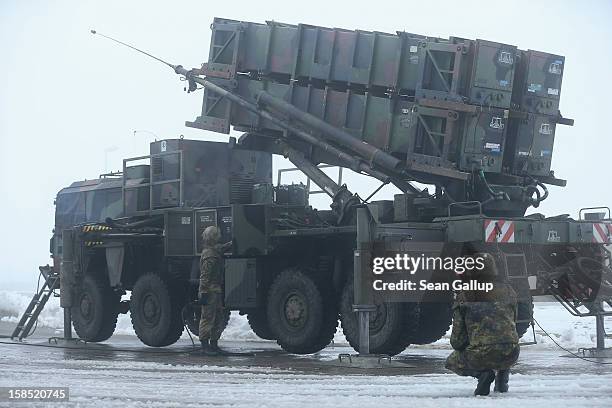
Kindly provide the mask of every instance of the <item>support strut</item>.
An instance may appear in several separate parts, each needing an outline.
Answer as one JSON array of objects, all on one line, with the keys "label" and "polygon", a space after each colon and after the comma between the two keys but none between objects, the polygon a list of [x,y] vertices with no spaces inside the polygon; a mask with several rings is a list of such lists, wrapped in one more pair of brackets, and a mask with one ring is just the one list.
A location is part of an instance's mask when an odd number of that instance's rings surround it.
[{"label": "support strut", "polygon": [[305,158],[303,154],[285,142],[280,142],[283,153],[288,159],[320,188],[332,198],[331,208],[337,217],[337,224],[340,225],[350,220],[353,213],[353,209],[360,204],[359,198],[348,190],[345,185],[340,186],[312,162]]}]

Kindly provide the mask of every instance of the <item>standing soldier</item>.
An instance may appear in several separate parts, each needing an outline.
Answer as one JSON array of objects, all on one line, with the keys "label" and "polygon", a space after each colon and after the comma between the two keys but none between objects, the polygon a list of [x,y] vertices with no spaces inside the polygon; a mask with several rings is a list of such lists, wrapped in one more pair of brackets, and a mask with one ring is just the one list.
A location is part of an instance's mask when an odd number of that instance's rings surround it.
[{"label": "standing soldier", "polygon": [[463,291],[457,294],[454,310],[451,344],[455,351],[447,358],[446,368],[462,376],[473,376],[479,380],[474,395],[489,395],[491,383],[495,380],[495,392],[507,392],[510,369],[516,362],[520,352],[515,322],[517,313],[516,294],[512,288],[497,272],[494,258],[489,254],[477,254],[474,256],[483,258],[484,267],[481,271],[473,270],[471,279],[493,283],[493,288],[490,292],[480,291]]},{"label": "standing soldier", "polygon": [[224,308],[223,301],[223,266],[222,253],[231,246],[231,242],[222,245],[218,244],[221,237],[219,229],[214,226],[208,226],[202,234],[203,242],[203,248],[200,261],[199,303],[201,304],[201,317],[199,327],[199,335],[202,353],[208,355],[217,355],[226,353],[218,347],[218,341],[229,320],[229,311]]}]

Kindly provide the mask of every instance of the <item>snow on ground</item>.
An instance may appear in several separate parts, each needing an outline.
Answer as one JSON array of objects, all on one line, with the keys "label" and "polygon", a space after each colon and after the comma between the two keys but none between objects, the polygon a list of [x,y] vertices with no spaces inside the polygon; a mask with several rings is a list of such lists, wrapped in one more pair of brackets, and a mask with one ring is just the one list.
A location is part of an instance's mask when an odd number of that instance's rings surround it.
[{"label": "snow on ground", "polygon": [[[593,347],[595,343],[595,318],[581,318],[570,315],[561,305],[555,302],[547,302],[535,301],[534,306],[534,316],[545,329],[562,345],[570,349],[577,349],[583,347]],[[32,295],[21,292],[7,291],[0,291],[0,321],[17,322],[19,318],[29,303]],[[232,312],[230,322],[223,335],[222,340],[245,340],[254,341],[261,340],[251,330],[245,316],[241,316],[236,312]],[[59,298],[51,298],[39,318],[39,324],[46,327],[61,329],[63,322],[63,312],[59,305]],[[130,335],[134,334],[129,315],[119,315],[116,333]],[[552,348],[556,347],[552,341],[536,325],[536,339],[538,343],[535,347]],[[432,345],[424,346],[445,348],[449,347],[450,331],[441,339]],[[347,344],[339,326],[333,342],[339,344]],[[612,316],[606,318],[606,326],[609,332],[612,332]],[[527,341],[533,340],[530,329],[522,340]],[[612,340],[607,340],[606,346],[612,346]],[[189,338],[185,331],[182,338]]]},{"label": "snow on ground", "polygon": [[[351,352],[349,346],[330,347],[315,355],[295,356],[280,352],[274,342],[260,342],[250,329],[245,317],[234,313],[223,338],[226,345],[256,351],[255,357],[240,357],[214,360],[188,353],[190,343],[186,339],[163,351],[151,353],[132,336],[118,336],[92,350],[67,350],[50,346],[46,341],[47,333],[61,327],[63,318],[58,299],[52,299],[40,317],[41,331],[24,344],[7,342],[0,345],[0,387],[51,386],[65,386],[70,388],[70,403],[53,402],[45,405],[51,407],[177,407],[227,406],[236,407],[358,407],[471,407],[522,408],[547,406],[612,407],[612,369],[610,365],[598,365],[577,359],[561,358],[550,341],[538,334],[539,345],[522,350],[521,356],[512,376],[509,394],[492,394],[488,397],[472,397],[475,381],[445,372],[442,365],[448,351],[448,339],[444,338],[433,345],[412,347],[404,354],[408,367],[384,372],[377,370],[348,372],[328,366],[341,353]],[[593,346],[594,320],[571,317],[559,304],[535,302],[536,319],[562,344],[572,349]],[[29,302],[30,296],[23,293],[0,291],[0,321],[15,323]],[[128,316],[121,315],[117,334],[133,334]],[[342,335],[336,334],[336,343],[344,343]],[[0,407],[16,406],[1,401]]]},{"label": "snow on ground", "polygon": [[34,357],[25,365],[21,355],[4,355],[0,360],[0,374],[7,374],[10,367],[15,377],[0,375],[0,386],[16,386],[16,377],[20,386],[50,384],[48,370],[51,364],[54,374],[52,386],[70,386],[70,403],[50,403],[50,407],[68,406],[141,407],[194,407],[209,406],[254,407],[382,407],[468,407],[473,408],[493,406],[497,408],[516,407],[568,406],[579,407],[609,407],[612,390],[610,375],[585,374],[514,374],[511,379],[509,394],[492,394],[488,397],[472,397],[475,380],[448,374],[432,374],[410,375],[410,369],[402,370],[399,375],[326,375],[260,367],[224,367],[209,365],[186,365],[151,362],[92,360],[54,360]]}]

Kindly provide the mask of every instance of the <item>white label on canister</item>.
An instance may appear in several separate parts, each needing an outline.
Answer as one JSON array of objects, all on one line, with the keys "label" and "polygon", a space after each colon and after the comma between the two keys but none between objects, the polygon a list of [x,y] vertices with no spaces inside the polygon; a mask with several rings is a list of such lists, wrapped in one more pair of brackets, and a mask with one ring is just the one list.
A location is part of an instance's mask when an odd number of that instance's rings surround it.
[{"label": "white label on canister", "polygon": [[528,87],[527,91],[530,92],[539,92],[542,88],[542,84],[532,83],[528,85]]},{"label": "white label on canister", "polygon": [[485,145],[485,148],[488,149],[495,151],[500,151],[500,144],[498,143],[491,143],[487,142]]}]

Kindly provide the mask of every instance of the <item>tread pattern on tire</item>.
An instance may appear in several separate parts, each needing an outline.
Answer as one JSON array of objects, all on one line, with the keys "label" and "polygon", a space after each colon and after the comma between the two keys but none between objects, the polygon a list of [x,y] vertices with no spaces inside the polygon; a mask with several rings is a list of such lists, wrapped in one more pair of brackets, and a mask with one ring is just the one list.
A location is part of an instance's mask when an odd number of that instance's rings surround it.
[{"label": "tread pattern on tire", "polygon": [[453,312],[452,307],[452,301],[450,302],[423,302],[419,304],[419,314],[418,323],[411,343],[422,345],[432,343],[442,338],[448,331],[452,323]]},{"label": "tread pattern on tire", "polygon": [[[297,354],[311,354],[319,351],[329,344],[333,338],[337,325],[337,310],[333,301],[326,301],[320,287],[315,280],[297,268],[290,268],[280,273],[270,287],[268,294],[268,304],[267,311],[269,326],[272,333],[277,339],[277,343],[286,351]],[[307,339],[291,339],[291,335],[284,334],[280,317],[281,312],[274,309],[279,307],[278,302],[287,286],[293,287],[300,286],[307,300],[314,301],[309,311],[312,326],[309,333],[301,334]]]},{"label": "tread pattern on tire", "polygon": [[259,337],[266,340],[276,340],[269,327],[266,314],[264,309],[258,309],[254,311],[247,314],[247,319],[250,327],[253,332]]},{"label": "tread pattern on tire", "polygon": [[[377,354],[397,355],[406,349],[411,342],[413,332],[416,328],[418,314],[414,304],[388,303],[386,305],[388,313],[393,313],[387,316],[395,320],[390,329],[390,334],[377,343],[375,338],[370,337],[370,353]],[[349,279],[345,284],[340,302],[340,316],[344,335],[349,344],[354,350],[359,351],[359,340],[357,316],[352,310],[353,298],[353,281]]]},{"label": "tread pattern on tire", "polygon": [[87,333],[88,329],[81,324],[85,324],[78,319],[78,311],[73,310],[72,315],[72,319],[76,334],[81,338],[89,342],[101,342],[106,340],[111,337],[115,330],[118,318],[120,297],[115,294],[105,280],[100,277],[91,274],[87,274],[83,279],[81,289],[88,287],[97,291],[100,296],[96,309],[102,311],[102,320],[96,333]]},{"label": "tread pattern on tire", "polygon": [[339,311],[336,297],[331,293],[327,293],[323,288],[325,283],[317,282],[319,289],[323,294],[324,308],[324,319],[321,331],[318,339],[313,348],[319,351],[325,348],[333,341],[339,322]]},{"label": "tread pattern on tire", "polygon": [[[132,293],[132,299],[130,302],[130,315],[133,327],[137,336],[144,344],[155,347],[164,347],[175,343],[180,337],[184,329],[184,326],[181,312],[184,304],[184,300],[180,294],[180,290],[173,287],[159,275],[150,273],[140,277],[134,286]],[[156,339],[148,339],[149,335],[141,331],[145,330],[139,326],[138,318],[135,318],[137,303],[134,302],[138,300],[140,288],[140,286],[151,285],[156,286],[162,296],[166,296],[169,300],[170,306],[170,321],[165,334],[162,338]]]}]

